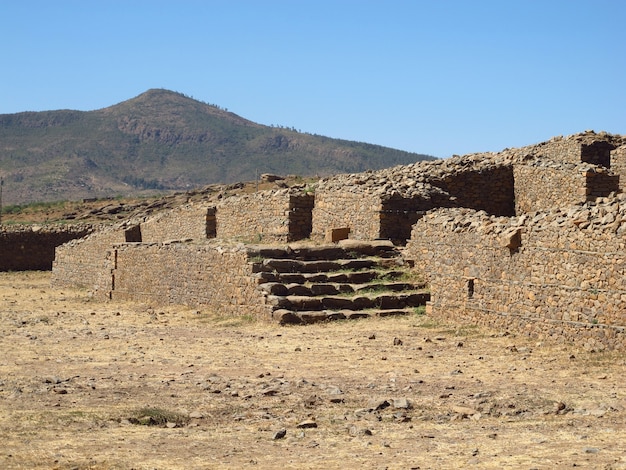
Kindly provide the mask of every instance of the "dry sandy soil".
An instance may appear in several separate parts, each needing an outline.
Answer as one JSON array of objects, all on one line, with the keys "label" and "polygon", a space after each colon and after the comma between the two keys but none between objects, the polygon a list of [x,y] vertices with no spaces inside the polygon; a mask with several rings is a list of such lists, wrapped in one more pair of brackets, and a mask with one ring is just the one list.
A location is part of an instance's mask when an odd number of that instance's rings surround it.
[{"label": "dry sandy soil", "polygon": [[333,323],[301,327],[284,327],[254,322],[250,318],[230,319],[209,312],[177,307],[159,308],[141,304],[96,302],[86,291],[49,289],[49,273],[0,273],[0,468],[117,469],[324,468],[422,469],[471,468],[553,469],[557,468],[626,469],[626,360],[623,354],[591,352],[478,328],[461,328],[422,316]]}]

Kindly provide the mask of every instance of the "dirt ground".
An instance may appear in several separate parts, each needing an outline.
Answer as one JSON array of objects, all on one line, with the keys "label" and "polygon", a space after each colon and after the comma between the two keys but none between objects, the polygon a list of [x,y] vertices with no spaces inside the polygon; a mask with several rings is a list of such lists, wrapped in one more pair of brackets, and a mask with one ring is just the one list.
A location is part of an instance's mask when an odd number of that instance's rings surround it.
[{"label": "dirt ground", "polygon": [[626,359],[623,353],[595,353],[479,328],[459,327],[419,315],[296,327],[280,327],[246,318],[230,319],[213,312],[177,307],[160,308],[141,304],[96,302],[86,291],[50,289],[48,273],[0,273],[0,469],[235,469],[240,468],[321,469],[350,468],[383,469],[553,469],[557,468],[626,469]]}]

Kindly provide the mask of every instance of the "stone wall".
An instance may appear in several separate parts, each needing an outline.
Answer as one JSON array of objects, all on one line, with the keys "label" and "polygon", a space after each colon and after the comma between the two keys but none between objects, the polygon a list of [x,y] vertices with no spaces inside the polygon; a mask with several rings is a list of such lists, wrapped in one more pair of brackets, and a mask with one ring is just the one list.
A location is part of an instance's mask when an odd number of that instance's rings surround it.
[{"label": "stone wall", "polygon": [[544,150],[543,155],[550,160],[572,163],[590,163],[606,167],[610,167],[610,159],[609,154],[612,147],[608,142],[589,140],[582,137],[578,139],[552,139],[544,145]]},{"label": "stone wall", "polygon": [[313,193],[295,193],[291,195],[289,207],[290,212],[289,217],[289,235],[287,241],[295,241],[305,239],[311,237],[312,227],[312,213],[315,203],[315,198]]},{"label": "stone wall", "polygon": [[86,286],[102,292],[109,289],[110,277],[107,272],[106,253],[117,243],[152,243],[176,240],[205,240],[216,236],[218,226],[221,238],[235,238],[247,241],[291,241],[306,238],[311,232],[311,212],[314,199],[312,195],[293,191],[281,190],[276,192],[266,192],[225,200],[218,211],[215,207],[198,204],[190,204],[158,214],[146,220],[132,220],[119,225],[104,228],[83,239],[58,247],[54,263],[50,262],[53,271],[52,282],[53,286]]},{"label": "stone wall", "polygon": [[311,213],[314,202],[314,196],[297,190],[282,189],[275,191],[263,191],[251,194],[226,198],[219,203],[216,208],[216,238],[253,242],[286,242],[307,238],[311,232]]},{"label": "stone wall", "polygon": [[622,192],[626,192],[626,145],[622,145],[614,149],[611,153],[611,168],[615,174],[620,175],[620,189]]},{"label": "stone wall", "polygon": [[494,159],[493,154],[477,154],[464,157],[456,157],[445,161],[423,162],[363,174],[340,175],[322,180],[316,190],[316,202],[313,211],[313,239],[322,238],[326,229],[332,228],[349,227],[351,239],[388,239],[403,245],[410,236],[411,227],[425,211],[438,207],[469,207],[500,215],[514,215],[514,185],[511,165]]},{"label": "stone wall", "polygon": [[[457,207],[471,208],[477,210],[483,210],[494,215],[511,216],[515,214],[514,174],[511,164],[493,159],[489,167],[469,165],[466,169],[459,165],[454,172],[446,174],[442,177],[437,175],[429,179],[429,183],[440,188],[452,197]],[[487,156],[484,161],[490,161]]]},{"label": "stone wall", "polygon": [[87,225],[65,226],[0,226],[0,271],[51,270],[55,256],[55,248],[71,240],[84,237],[92,231],[93,227]]},{"label": "stone wall", "polygon": [[193,239],[203,239],[211,236],[215,236],[211,229],[211,216],[214,221],[214,208],[204,204],[198,203],[194,204],[188,204],[175,209],[163,212],[141,223],[141,240],[127,240],[130,241],[159,242],[170,240]]},{"label": "stone wall", "polygon": [[107,252],[116,243],[126,242],[127,233],[133,233],[137,225],[130,226],[113,226],[103,228],[82,239],[72,241],[56,248],[56,256],[52,268],[52,275],[51,282],[54,287],[84,287],[101,291],[107,289],[110,282],[110,275],[108,275],[106,258]]},{"label": "stone wall", "polygon": [[[460,321],[511,329],[539,337],[554,337],[577,342],[588,348],[625,348],[626,260],[624,238],[626,231],[626,196],[619,194],[619,176],[626,174],[626,148],[623,137],[605,134],[585,133],[523,148],[459,157],[323,179],[317,184],[315,199],[302,188],[267,191],[222,199],[215,208],[196,203],[144,220],[128,222],[59,247],[53,269],[53,285],[86,285],[105,297],[166,304],[173,303],[202,306],[223,314],[266,316],[270,313],[254,283],[246,249],[234,242],[288,242],[305,238],[323,239],[328,229],[350,228],[350,238],[370,240],[384,238],[403,245],[410,238],[406,252],[431,280],[431,312]],[[165,242],[169,240],[195,240],[191,242]]]},{"label": "stone wall", "polygon": [[312,212],[312,231],[311,238],[318,240],[323,240],[327,230],[348,227],[350,228],[350,238],[365,240],[372,240],[380,237],[380,215],[382,208],[381,196],[361,190],[357,187],[350,188],[346,187],[344,191],[337,192],[332,189],[328,191],[323,187],[317,187],[316,192],[315,205]]},{"label": "stone wall", "polygon": [[415,261],[430,281],[432,314],[465,323],[488,325],[538,337],[572,341],[590,349],[616,348],[626,350],[626,318],[623,313],[626,297],[626,194],[616,198],[583,205],[509,218],[496,218],[481,212],[453,209],[443,209],[429,213],[416,224],[404,254]]},{"label": "stone wall", "polygon": [[606,197],[615,192],[616,193],[620,191],[620,176],[609,170],[607,170],[601,167],[589,168],[584,174],[585,178],[585,197],[587,201],[593,201],[599,198]]},{"label": "stone wall", "polygon": [[263,296],[257,287],[247,249],[241,244],[213,240],[200,243],[185,243],[117,244],[108,252],[107,265],[109,274],[112,278],[108,289],[98,292],[102,296],[108,296],[114,300],[129,300],[149,303],[153,305],[177,304],[200,307],[218,314],[237,316],[252,315],[262,319],[267,318],[271,315],[271,306],[265,304]]},{"label": "stone wall", "polygon": [[365,239],[385,238],[401,244],[409,238],[411,225],[417,221],[425,210],[437,207],[462,207],[485,211],[492,215],[510,216],[536,210],[579,203],[619,191],[619,174],[611,172],[608,166],[626,174],[626,156],[623,149],[624,137],[617,135],[590,131],[566,137],[556,137],[547,142],[520,148],[506,149],[498,153],[480,153],[454,157],[450,159],[399,166],[373,172],[335,176],[321,180],[316,191],[316,206],[313,210],[313,238],[320,239],[328,228],[350,227],[350,238]]},{"label": "stone wall", "polygon": [[561,136],[554,137],[548,141],[539,144],[513,149],[507,149],[503,152],[518,158],[539,158],[555,162],[576,164],[587,163],[608,168],[612,167],[610,152],[617,147],[624,144],[624,137],[620,135],[614,135],[603,132],[587,131],[565,137]]},{"label": "stone wall", "polygon": [[558,164],[551,165],[537,159],[534,164],[520,164],[514,165],[513,170],[515,185],[515,214],[522,214],[557,207],[567,206],[601,197],[606,197],[612,192],[619,192],[619,176],[601,167],[592,167],[588,165]]}]

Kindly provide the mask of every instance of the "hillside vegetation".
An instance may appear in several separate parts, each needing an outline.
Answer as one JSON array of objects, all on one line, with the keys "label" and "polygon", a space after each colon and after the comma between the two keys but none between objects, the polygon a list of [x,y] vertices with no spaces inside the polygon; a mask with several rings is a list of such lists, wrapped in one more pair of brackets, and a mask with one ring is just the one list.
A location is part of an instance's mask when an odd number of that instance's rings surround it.
[{"label": "hillside vegetation", "polygon": [[187,190],[211,184],[254,180],[257,173],[297,174],[302,176],[355,172],[409,163],[433,157],[362,143],[302,133],[292,129],[262,126],[213,105],[207,104],[168,90],[152,89],[130,100],[103,109],[91,111],[61,110],[0,115],[0,176],[4,178],[3,199],[5,204],[19,204],[37,201],[53,201],[112,196],[134,196],[162,192]]}]

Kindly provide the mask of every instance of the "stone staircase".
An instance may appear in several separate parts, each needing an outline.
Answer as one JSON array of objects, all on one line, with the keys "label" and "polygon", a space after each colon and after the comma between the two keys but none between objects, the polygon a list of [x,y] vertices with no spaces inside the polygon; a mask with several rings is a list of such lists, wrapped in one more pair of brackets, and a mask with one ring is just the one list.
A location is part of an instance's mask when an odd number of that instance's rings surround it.
[{"label": "stone staircase", "polygon": [[403,259],[401,253],[391,242],[385,241],[364,242],[352,240],[342,240],[338,244],[319,246],[292,245],[288,247],[264,246],[248,246],[248,256],[252,262],[259,289],[265,297],[265,302],[272,306],[272,319],[282,324],[302,324],[333,320],[364,318],[375,316],[404,315],[415,312],[415,307],[424,306],[431,296],[422,281],[417,280],[411,270],[412,265]]}]

